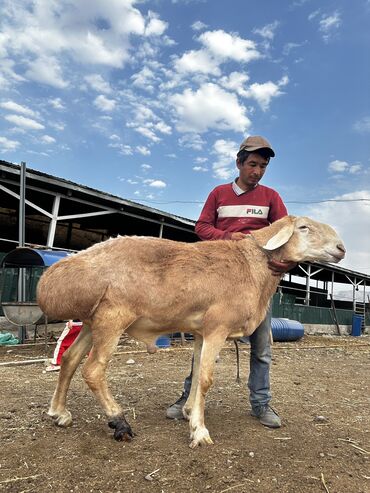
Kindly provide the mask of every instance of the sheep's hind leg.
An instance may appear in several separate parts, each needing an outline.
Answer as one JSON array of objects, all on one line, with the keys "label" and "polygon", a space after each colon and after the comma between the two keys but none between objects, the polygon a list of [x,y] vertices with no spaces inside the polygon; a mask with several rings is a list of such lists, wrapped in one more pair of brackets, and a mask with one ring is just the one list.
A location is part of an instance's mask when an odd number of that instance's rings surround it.
[{"label": "sheep's hind leg", "polygon": [[127,328],[136,318],[128,312],[124,318],[122,318],[122,308],[119,315],[112,312],[101,310],[95,314],[92,325],[93,347],[91,352],[83,368],[83,376],[87,384],[99,401],[108,418],[108,424],[110,428],[114,429],[114,438],[118,441],[128,441],[132,439],[134,435],[129,424],[125,418],[121,407],[114,399],[108,387],[106,379],[106,369],[110,359],[117,347],[123,328]]},{"label": "sheep's hind leg", "polygon": [[62,362],[57,385],[49,407],[48,414],[50,416],[55,420],[55,424],[62,427],[66,427],[72,425],[72,416],[66,407],[66,403],[67,395],[70,383],[77,368],[82,359],[89,351],[91,349],[92,343],[91,331],[87,325],[83,325],[80,333],[74,342],[62,356]]}]

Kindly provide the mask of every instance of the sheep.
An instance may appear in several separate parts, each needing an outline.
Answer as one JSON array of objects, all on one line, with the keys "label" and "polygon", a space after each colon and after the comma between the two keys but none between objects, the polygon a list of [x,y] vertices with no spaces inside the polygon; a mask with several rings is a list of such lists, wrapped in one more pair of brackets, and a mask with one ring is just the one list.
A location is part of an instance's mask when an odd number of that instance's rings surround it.
[{"label": "sheep", "polygon": [[50,319],[82,319],[84,325],[79,337],[64,355],[57,385],[48,412],[59,426],[71,426],[72,417],[66,406],[67,392],[74,372],[84,356],[89,353],[82,371],[84,379],[103,407],[116,440],[132,440],[133,433],[119,405],[113,398],[108,388],[105,374],[108,363],[123,332],[145,343],[149,352],[155,352],[155,342],[158,336],[175,330],[193,333],[195,337],[195,363],[192,390],[184,409],[184,415],[189,419],[191,447],[213,443],[204,422],[205,395],[212,384],[215,359],[227,338],[251,335],[265,317],[270,299],[277,287],[280,279],[273,275],[268,267],[268,260],[339,262],[345,255],[344,245],[334,230],[329,226],[306,217],[287,216],[266,227],[253,232],[241,241],[226,240],[185,243],[156,238],[120,237],[97,244],[75,255],[61,260],[46,270],[39,281],[37,294],[39,306]]}]

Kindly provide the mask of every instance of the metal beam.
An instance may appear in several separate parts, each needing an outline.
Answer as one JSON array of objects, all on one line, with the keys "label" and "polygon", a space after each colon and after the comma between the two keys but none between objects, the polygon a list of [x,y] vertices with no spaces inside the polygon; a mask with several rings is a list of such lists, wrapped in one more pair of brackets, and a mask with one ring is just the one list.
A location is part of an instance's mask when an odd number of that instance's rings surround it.
[{"label": "metal beam", "polygon": [[55,235],[58,218],[58,215],[60,203],[60,195],[56,195],[54,198],[53,209],[52,214],[52,218],[49,225],[49,228],[47,240],[47,244],[46,246],[50,248],[53,246]]}]

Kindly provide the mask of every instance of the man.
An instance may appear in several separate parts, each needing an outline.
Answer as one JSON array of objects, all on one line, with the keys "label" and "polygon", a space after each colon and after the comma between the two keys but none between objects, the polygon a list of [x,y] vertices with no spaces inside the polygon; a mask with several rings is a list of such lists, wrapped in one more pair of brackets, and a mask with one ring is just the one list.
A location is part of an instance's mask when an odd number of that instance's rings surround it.
[{"label": "man", "polygon": [[[266,170],[270,160],[275,154],[269,142],[261,136],[250,136],[241,143],[236,160],[239,176],[234,182],[216,187],[210,194],[207,199],[195,228],[197,234],[201,240],[241,240],[252,231],[262,228],[287,215],[287,210],[278,193],[272,189],[259,184]],[[270,332],[271,328],[271,309],[265,319],[250,337],[251,350],[250,355],[250,370],[248,385],[250,391],[251,415],[259,419],[260,423],[271,428],[278,428],[282,425],[278,415],[269,405],[271,398],[269,373],[271,364]],[[183,393],[179,399],[167,409],[166,416],[171,419],[183,419],[182,409],[190,393],[192,372],[185,380]],[[294,267],[295,263],[289,263],[270,261],[269,266],[274,275],[280,275]]]}]

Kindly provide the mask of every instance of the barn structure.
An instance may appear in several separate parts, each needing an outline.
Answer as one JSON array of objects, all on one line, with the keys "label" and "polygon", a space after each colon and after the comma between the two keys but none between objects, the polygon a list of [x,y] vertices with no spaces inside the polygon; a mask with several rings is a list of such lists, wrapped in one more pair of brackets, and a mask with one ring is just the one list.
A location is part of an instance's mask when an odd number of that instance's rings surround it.
[{"label": "barn structure", "polygon": [[[178,241],[193,242],[199,240],[194,232],[195,221],[168,213],[60,178],[4,161],[0,161],[0,261],[10,252],[19,246],[22,233],[20,217],[24,217],[22,247],[76,252],[96,243],[118,235],[136,235],[160,237]],[[312,263],[302,263],[283,278],[273,301],[273,316],[298,320],[309,330],[316,330],[319,326],[323,332],[349,332],[352,325],[353,316],[361,316],[361,332],[365,331],[370,324],[367,289],[370,285],[370,275],[328,264]],[[1,270],[1,295],[9,297],[12,290],[11,283]],[[35,278],[27,280],[35,286]]]}]

